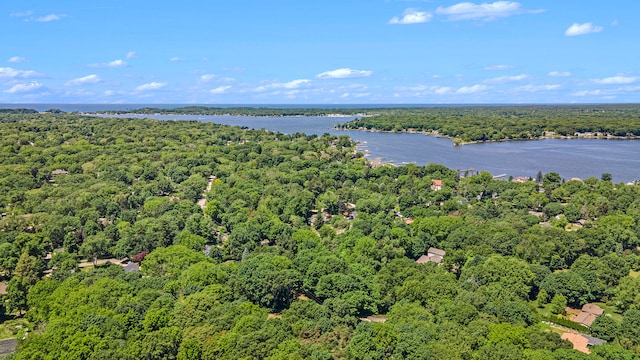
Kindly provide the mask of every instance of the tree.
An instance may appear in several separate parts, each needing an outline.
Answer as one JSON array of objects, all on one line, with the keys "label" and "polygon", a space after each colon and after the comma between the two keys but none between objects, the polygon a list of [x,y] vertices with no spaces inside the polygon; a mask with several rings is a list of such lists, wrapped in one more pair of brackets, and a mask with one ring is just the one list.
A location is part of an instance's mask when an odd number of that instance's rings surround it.
[{"label": "tree", "polygon": [[354,337],[347,347],[347,351],[353,359],[377,359],[381,360],[390,358],[394,352],[396,344],[398,339],[398,335],[392,325],[384,323],[375,323],[361,322],[358,326]]},{"label": "tree", "polygon": [[470,260],[463,268],[460,280],[465,282],[465,286],[484,286],[492,284],[496,284],[501,286],[503,295],[510,291],[516,297],[523,299],[528,299],[532,283],[535,276],[524,261],[514,258],[497,255],[493,255],[483,261],[481,258]]},{"label": "tree", "polygon": [[620,337],[628,339],[635,345],[640,345],[640,310],[629,310],[624,313],[622,321],[620,328]]},{"label": "tree", "polygon": [[557,188],[561,185],[562,179],[558,173],[556,172],[550,172],[552,173],[545,174],[542,181],[544,189],[546,194],[551,194],[552,191]]},{"label": "tree", "polygon": [[189,340],[187,341],[183,341],[180,346],[177,356],[177,360],[200,360],[202,357],[202,344],[194,340]]},{"label": "tree", "polygon": [[25,280],[21,278],[15,277],[8,283],[7,289],[7,295],[8,305],[7,309],[9,313],[19,312],[21,316],[23,311],[27,310],[27,296],[29,288],[29,283]]},{"label": "tree", "polygon": [[146,334],[140,343],[140,349],[139,358],[147,360],[168,360],[177,358],[182,336],[180,329],[176,327],[168,327]]},{"label": "tree", "polygon": [[553,273],[547,276],[540,286],[541,288],[546,290],[550,294],[561,294],[566,298],[567,304],[573,307],[580,307],[587,302],[592,299],[591,294],[591,289],[585,280],[573,270]]},{"label": "tree", "polygon": [[100,233],[95,235],[89,236],[82,244],[79,249],[80,255],[86,258],[92,260],[95,266],[97,263],[97,259],[104,256],[108,254],[109,245],[109,241],[103,233]]},{"label": "tree", "polygon": [[551,313],[556,315],[561,314],[563,314],[567,305],[567,298],[561,294],[557,292],[553,297],[551,301],[551,305],[550,309]]},{"label": "tree", "polygon": [[207,179],[197,174],[193,174],[187,179],[181,182],[180,186],[185,197],[186,198],[195,202],[203,196],[203,192],[206,188],[208,182]]},{"label": "tree", "polygon": [[605,314],[603,314],[596,317],[592,324],[590,328],[593,336],[609,341],[611,341],[616,338],[617,338],[620,332],[620,326],[612,317]]},{"label": "tree", "polygon": [[622,313],[630,309],[640,310],[640,278],[635,278],[628,276],[622,278],[614,291],[613,302],[617,308],[618,312]]},{"label": "tree", "polygon": [[276,312],[287,308],[294,297],[295,292],[301,285],[301,278],[299,272],[295,269],[291,260],[283,256],[268,254],[257,254],[246,258],[238,267],[237,276],[235,279],[235,285],[239,293],[258,305],[269,308]]},{"label": "tree", "polygon": [[26,253],[23,253],[18,260],[16,267],[14,271],[14,277],[21,280],[25,282],[29,285],[35,284],[41,276],[43,268],[43,262]]},{"label": "tree", "polygon": [[182,245],[192,250],[197,251],[202,251],[207,241],[204,237],[194,234],[186,230],[182,230],[176,239],[176,245]]},{"label": "tree", "polygon": [[185,269],[191,265],[200,262],[207,261],[207,257],[201,252],[194,251],[182,245],[175,245],[164,248],[157,249],[145,256],[142,262],[141,267],[145,274],[151,276],[158,276],[169,275],[173,277],[177,277]]},{"label": "tree", "polygon": [[549,296],[546,290],[545,289],[541,289],[538,294],[536,298],[536,303],[537,307],[541,308],[545,306],[544,305],[548,303],[549,299]]},{"label": "tree", "polygon": [[0,272],[11,274],[15,268],[19,258],[15,252],[11,243],[6,242],[0,244]]}]

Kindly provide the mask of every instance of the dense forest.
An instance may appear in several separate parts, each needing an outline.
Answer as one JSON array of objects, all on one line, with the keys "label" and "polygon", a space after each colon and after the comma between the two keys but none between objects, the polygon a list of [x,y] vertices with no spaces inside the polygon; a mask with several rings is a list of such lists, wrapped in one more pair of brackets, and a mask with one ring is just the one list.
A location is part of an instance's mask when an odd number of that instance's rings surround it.
[{"label": "dense forest", "polygon": [[567,105],[487,106],[445,107],[388,109],[381,112],[376,116],[359,118],[341,125],[342,129],[353,129],[387,131],[405,131],[424,132],[453,138],[456,145],[467,142],[535,139],[547,136],[558,137],[576,136],[597,137],[640,137],[640,105],[617,105]]},{"label": "dense forest", "polygon": [[122,110],[100,111],[101,114],[158,114],[181,115],[229,115],[252,116],[316,116],[339,115],[353,115],[377,113],[384,110],[380,109],[361,108],[281,108],[259,107],[224,107],[186,106],[187,107],[167,108],[142,108],[131,110]]},{"label": "dense forest", "polygon": [[[559,359],[640,359],[640,186],[611,183],[608,173],[598,178],[566,181],[554,172],[520,182],[494,180],[490,173],[460,174],[441,165],[371,166],[347,136],[284,134],[197,122],[98,118],[67,114],[6,114],[0,115],[0,280],[8,284],[0,310],[0,336],[19,338],[18,351],[5,359]],[[566,307],[578,309],[586,303],[596,303],[605,311],[587,328],[572,321]],[[604,345],[590,346],[590,355],[575,350],[560,334],[576,331],[607,341]],[[433,248],[447,252],[439,261],[416,262]],[[607,121],[613,123],[634,112],[633,107],[612,111]],[[497,113],[487,128],[505,118],[505,108],[486,108]],[[515,108],[513,117],[530,122],[523,108]],[[393,114],[358,121],[391,119]],[[553,117],[551,108],[540,117]],[[582,120],[596,116],[585,111]],[[458,119],[472,118],[463,111]]]}]

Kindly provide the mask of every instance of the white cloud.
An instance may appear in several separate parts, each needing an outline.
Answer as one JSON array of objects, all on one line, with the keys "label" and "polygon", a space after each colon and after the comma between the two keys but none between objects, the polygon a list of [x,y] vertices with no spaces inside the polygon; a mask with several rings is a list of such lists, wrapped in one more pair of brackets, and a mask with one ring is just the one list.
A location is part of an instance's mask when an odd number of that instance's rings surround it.
[{"label": "white cloud", "polygon": [[139,92],[144,91],[157,90],[162,88],[166,86],[167,84],[168,83],[156,82],[153,82],[145,84],[139,86],[134,89]]},{"label": "white cloud", "polygon": [[22,79],[37,77],[42,75],[34,71],[30,70],[19,70],[9,67],[0,67],[0,78],[8,78],[12,79],[19,78],[24,78]]},{"label": "white cloud", "polygon": [[539,13],[545,10],[526,10],[521,8],[521,4],[517,2],[507,1],[497,1],[492,3],[488,3],[476,4],[468,2],[463,2],[447,7],[438,7],[436,11],[437,14],[448,16],[448,19],[453,21],[462,20],[471,20],[478,19],[486,21],[490,21],[519,14],[530,13]]},{"label": "white cloud", "polygon": [[230,86],[221,86],[210,90],[209,92],[212,94],[222,94],[224,93],[232,87]]},{"label": "white cloud", "polygon": [[456,93],[461,94],[470,94],[483,91],[488,89],[491,88],[485,85],[477,84],[475,85],[466,87],[462,87],[457,90]]},{"label": "white cloud", "polygon": [[213,80],[217,76],[214,74],[205,74],[200,77],[200,80],[205,82]]},{"label": "white cloud", "polygon": [[25,93],[34,91],[39,89],[45,86],[41,83],[37,82],[32,82],[30,83],[25,83],[17,84],[10,88],[10,89],[3,91],[6,93]]},{"label": "white cloud", "polygon": [[287,89],[294,89],[306,84],[310,83],[310,80],[304,79],[297,79],[299,80],[294,80],[283,84],[279,84],[281,85],[280,87]]},{"label": "white cloud", "polygon": [[82,77],[70,80],[65,83],[65,86],[73,86],[91,84],[95,84],[101,82],[100,76],[93,74]]},{"label": "white cloud", "polygon": [[557,71],[553,71],[548,73],[548,76],[557,77],[568,77],[572,75],[570,72],[563,72]]},{"label": "white cloud", "polygon": [[87,65],[90,67],[94,67],[103,68],[103,67],[114,68],[127,67],[128,65],[129,64],[125,61],[121,59],[117,59],[112,61],[108,63],[100,63]]},{"label": "white cloud", "polygon": [[449,94],[457,92],[456,91],[456,89],[446,86],[433,86],[420,85],[412,87],[408,89],[417,93],[416,95],[420,95],[420,94],[425,92],[427,93],[431,93],[441,95]]},{"label": "white cloud", "polygon": [[561,86],[558,84],[553,84],[537,85],[530,84],[518,87],[517,87],[513,90],[519,91],[532,92],[545,91],[549,91],[559,89]]},{"label": "white cloud", "polygon": [[430,88],[435,94],[442,95],[450,94],[450,93],[454,92],[454,89],[450,87],[444,86],[434,86]]},{"label": "white cloud", "polygon": [[310,83],[312,81],[305,79],[299,79],[284,83],[274,83],[257,87],[254,91],[260,92],[275,89],[294,89]]},{"label": "white cloud", "polygon": [[595,90],[586,90],[575,92],[570,95],[575,96],[581,96],[579,97],[588,96],[595,96],[603,94],[603,93],[601,90],[597,89]]},{"label": "white cloud", "polygon": [[519,74],[521,75],[505,76],[497,77],[484,80],[484,83],[504,83],[518,81],[524,80],[530,77],[526,74]]},{"label": "white cloud", "polygon": [[360,98],[369,97],[373,94],[366,92],[368,93],[355,93],[345,92],[339,97],[344,98]]},{"label": "white cloud", "polygon": [[107,90],[102,94],[105,96],[112,97],[110,96],[125,95],[130,95],[130,94],[124,91],[118,90]]},{"label": "white cloud", "polygon": [[587,96],[600,96],[603,98],[614,98],[619,95],[627,95],[630,93],[635,93],[640,90],[640,85],[635,85],[631,86],[623,86],[614,88],[602,89],[583,90],[575,92],[570,95],[582,97]]},{"label": "white cloud", "polygon": [[515,67],[511,65],[490,65],[492,66],[487,66],[483,69],[492,71],[495,70],[507,70],[512,69]]},{"label": "white cloud", "polygon": [[25,58],[17,56],[10,57],[12,58],[7,59],[7,62],[14,63],[19,63],[25,62],[29,61]]},{"label": "white cloud", "polygon": [[469,86],[464,86],[456,89],[452,87],[446,86],[432,86],[420,85],[408,88],[410,90],[415,92],[414,95],[419,96],[426,94],[444,95],[465,94],[470,94],[479,92],[487,90],[492,87],[486,85],[480,84]]},{"label": "white cloud", "polygon": [[61,14],[50,14],[45,16],[39,17],[35,19],[34,20],[38,22],[47,22],[59,20],[63,18],[63,17],[67,17],[67,15]]},{"label": "white cloud", "polygon": [[605,28],[601,26],[594,26],[592,23],[588,22],[587,23],[581,24],[575,23],[568,28],[565,32],[565,36],[576,36],[600,32]]},{"label": "white cloud", "polygon": [[327,71],[316,75],[317,78],[324,79],[334,79],[351,78],[368,77],[372,75],[372,71],[366,70],[356,70],[348,68],[341,68],[335,70]]},{"label": "white cloud", "polygon": [[33,15],[34,12],[32,11],[27,11],[23,12],[16,12],[10,13],[10,17],[25,17]]},{"label": "white cloud", "polygon": [[128,63],[126,61],[119,59],[117,59],[106,64],[107,67],[117,68],[118,67],[124,67],[128,66]]},{"label": "white cloud", "polygon": [[129,51],[126,56],[127,61],[128,60],[133,58],[137,56],[137,53],[134,51]]},{"label": "white cloud", "polygon": [[631,76],[617,75],[617,76],[600,79],[592,79],[593,82],[600,84],[628,84],[633,83],[639,80],[639,78],[637,77]]},{"label": "white cloud", "polygon": [[179,57],[175,56],[177,57],[173,57],[169,59],[172,62],[177,62],[186,61],[186,58]]},{"label": "white cloud", "polygon": [[394,17],[388,21],[388,24],[401,25],[424,23],[428,22],[432,19],[433,15],[427,12],[421,11],[417,9],[413,8],[408,8],[403,13],[402,17]]}]

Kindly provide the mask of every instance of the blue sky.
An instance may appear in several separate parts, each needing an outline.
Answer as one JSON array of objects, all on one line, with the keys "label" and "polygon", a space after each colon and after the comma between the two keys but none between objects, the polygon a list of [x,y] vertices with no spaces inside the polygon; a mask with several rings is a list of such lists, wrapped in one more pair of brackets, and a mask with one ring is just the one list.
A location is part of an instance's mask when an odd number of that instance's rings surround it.
[{"label": "blue sky", "polygon": [[308,1],[298,0],[135,1],[3,0],[0,4],[0,103],[159,103],[210,104],[357,104],[586,103],[637,102],[640,98],[640,2],[633,0],[588,1],[558,0],[480,2],[397,0],[341,0]]}]

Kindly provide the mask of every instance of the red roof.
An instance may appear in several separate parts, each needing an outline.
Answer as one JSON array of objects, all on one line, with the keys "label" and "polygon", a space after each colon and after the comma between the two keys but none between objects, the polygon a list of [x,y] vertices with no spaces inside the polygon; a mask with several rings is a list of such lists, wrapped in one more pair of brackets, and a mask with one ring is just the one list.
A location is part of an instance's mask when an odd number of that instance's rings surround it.
[{"label": "red roof", "polygon": [[563,333],[561,336],[562,339],[567,340],[573,344],[573,348],[578,351],[580,351],[587,354],[590,354],[590,350],[587,347],[588,343],[588,339],[581,335],[582,334],[572,333]]}]

